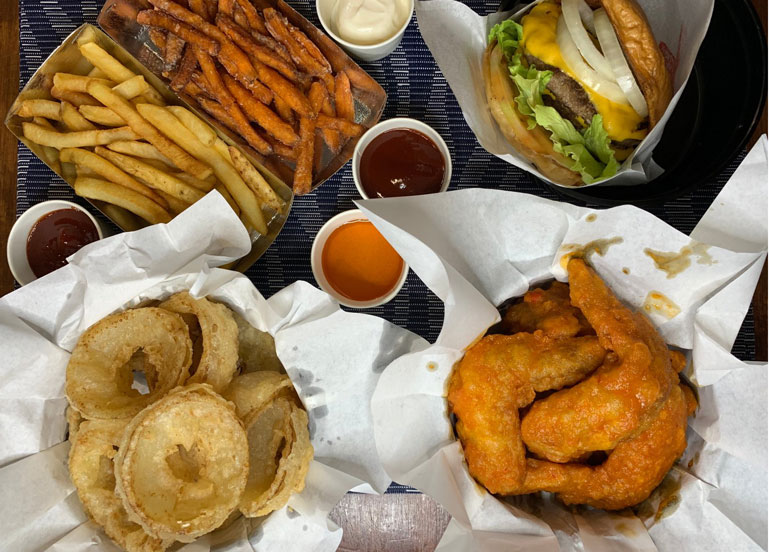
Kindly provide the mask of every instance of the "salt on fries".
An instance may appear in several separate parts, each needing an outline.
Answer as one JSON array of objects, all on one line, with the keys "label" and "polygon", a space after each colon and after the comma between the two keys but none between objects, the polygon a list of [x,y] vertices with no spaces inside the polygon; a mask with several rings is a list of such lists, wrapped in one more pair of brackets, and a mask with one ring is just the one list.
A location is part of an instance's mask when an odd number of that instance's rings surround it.
[{"label": "salt on fries", "polygon": [[[62,72],[53,75],[50,91],[52,98],[29,99],[21,101],[16,114],[23,119],[22,128],[25,139],[42,147],[43,159],[55,170],[69,179],[78,195],[122,208],[152,224],[168,221],[213,189],[218,189],[248,227],[263,235],[269,231],[264,215],[272,210],[280,212],[285,204],[251,162],[235,148],[233,155],[210,126],[184,107],[167,105],[162,95],[140,75],[136,74],[98,44],[96,34],[87,28],[78,38],[79,52],[94,66],[85,75]],[[172,56],[183,58],[183,45],[178,44],[175,35],[169,33],[165,46],[178,52]],[[108,216],[125,225],[131,217],[123,211],[110,206]],[[218,49],[202,42],[207,46],[205,56]],[[219,75],[213,63],[207,67]]]}]

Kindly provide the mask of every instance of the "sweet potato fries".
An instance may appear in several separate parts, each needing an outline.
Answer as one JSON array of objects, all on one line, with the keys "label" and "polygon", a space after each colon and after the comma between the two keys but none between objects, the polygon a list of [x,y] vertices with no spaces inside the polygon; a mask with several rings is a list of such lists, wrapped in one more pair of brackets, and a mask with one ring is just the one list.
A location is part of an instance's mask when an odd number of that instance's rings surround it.
[{"label": "sweet potato fries", "polygon": [[172,0],[148,0],[154,8],[138,12],[137,21],[150,27],[150,37],[163,57],[171,87],[190,96],[202,109],[245,140],[254,150],[293,168],[293,187],[296,194],[308,193],[321,164],[322,152],[317,149],[325,143],[332,155],[339,153],[347,141],[361,135],[365,129],[355,122],[355,107],[352,88],[360,87],[361,78],[350,78],[349,69],[337,67],[327,59],[321,49],[302,30],[291,24],[281,12],[273,8],[260,9],[248,0],[190,0],[178,3]]}]

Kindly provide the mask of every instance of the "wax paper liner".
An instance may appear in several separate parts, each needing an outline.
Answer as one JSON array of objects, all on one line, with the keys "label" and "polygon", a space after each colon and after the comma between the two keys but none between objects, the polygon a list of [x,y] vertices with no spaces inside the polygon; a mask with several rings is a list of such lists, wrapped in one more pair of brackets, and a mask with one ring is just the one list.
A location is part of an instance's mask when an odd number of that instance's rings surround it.
[{"label": "wax paper liner", "polygon": [[[488,31],[497,23],[510,17],[517,20],[541,0],[516,11],[494,13],[484,17],[478,15],[470,8],[457,0],[428,0],[414,3],[421,34],[457,99],[466,121],[484,149],[505,161],[557,186],[564,187],[541,174],[534,166],[507,141],[492,117],[488,107],[482,68],[482,58],[487,45]],[[714,5],[713,0],[638,0],[647,17],[673,76],[674,95],[663,117],[621,166],[616,176],[598,183],[587,185],[633,185],[647,182],[662,174],[663,170],[652,161],[653,150],[660,141],[666,124],[680,97],[694,65],[696,56],[708,28]]]},{"label": "wax paper liner", "polygon": [[288,506],[258,520],[241,519],[225,530],[208,535],[182,548],[185,552],[228,551],[335,551],[343,533],[326,516],[346,491],[364,483],[383,492],[391,480],[382,469],[375,449],[369,401],[380,372],[397,357],[426,345],[421,338],[370,315],[343,312],[331,297],[304,282],[294,283],[267,300],[240,273],[214,268],[247,253],[251,245],[246,230],[219,193],[213,192],[166,225],[158,225],[95,242],[74,255],[67,266],[0,299],[0,340],[4,345],[0,401],[0,550],[29,551],[109,551],[117,549],[96,525],[86,519],[68,473],[64,389],[66,364],[81,332],[107,314],[188,289],[196,296],[206,296],[225,303],[255,326],[274,335],[277,351],[308,412],[312,443],[315,450],[304,491],[291,497]]},{"label": "wax paper liner", "polygon": [[[767,142],[764,136],[747,157],[689,238],[645,211],[627,206],[597,211],[510,192],[476,189],[422,197],[360,201],[361,208],[419,276],[445,303],[444,325],[435,345],[399,358],[384,371],[372,400],[377,448],[389,475],[434,497],[454,516],[437,550],[446,551],[682,551],[762,550],[767,548],[767,366],[744,363],[731,356],[729,351],[746,313],[767,252]],[[669,344],[683,349],[695,361],[687,370],[691,380],[699,385],[700,407],[689,423],[687,451],[652,496],[634,511],[611,513],[584,507],[566,508],[546,493],[501,500],[489,494],[471,478],[447,414],[446,385],[453,366],[465,349],[500,318],[496,306],[508,298],[522,295],[530,286],[555,278],[565,281],[564,254],[589,245],[598,252],[588,255],[591,264],[624,302],[647,313]],[[678,273],[662,271],[646,251],[670,252],[690,261]],[[658,291],[670,300],[664,304],[648,300],[648,293]]]}]

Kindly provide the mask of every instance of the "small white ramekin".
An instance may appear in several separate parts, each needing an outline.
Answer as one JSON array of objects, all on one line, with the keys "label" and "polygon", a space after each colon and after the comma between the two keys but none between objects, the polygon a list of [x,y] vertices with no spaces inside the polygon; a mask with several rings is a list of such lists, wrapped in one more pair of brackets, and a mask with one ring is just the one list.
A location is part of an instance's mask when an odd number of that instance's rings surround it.
[{"label": "small white ramekin", "polygon": [[412,18],[414,11],[414,0],[409,0],[410,6],[409,16],[396,34],[384,41],[378,43],[367,45],[360,45],[346,41],[339,37],[332,29],[330,22],[331,12],[333,4],[333,0],[316,0],[316,8],[317,14],[323,28],[326,32],[336,42],[349,54],[355,58],[367,62],[375,61],[384,58],[394,51],[400,42],[404,34],[405,30]]},{"label": "small white ramekin", "polygon": [[398,281],[392,290],[387,294],[369,301],[354,301],[338,293],[328,282],[323,272],[322,261],[322,253],[327,240],[334,230],[347,223],[358,221],[369,221],[359,209],[344,211],[333,217],[321,227],[314,240],[311,251],[311,266],[314,277],[319,287],[343,305],[354,308],[371,308],[387,303],[397,295],[403,286],[407,277],[409,269],[408,265],[404,261],[402,272]]},{"label": "small white ramekin", "polygon": [[442,185],[438,193],[445,192],[448,188],[451,180],[452,170],[452,164],[450,152],[444,140],[432,127],[418,120],[409,118],[393,118],[378,123],[364,133],[355,146],[352,159],[352,172],[355,185],[362,198],[371,199],[366,193],[360,179],[360,162],[364,151],[374,138],[385,132],[396,129],[410,129],[418,131],[430,138],[437,146],[445,161],[445,170]]},{"label": "small white ramekin", "polygon": [[99,240],[104,237],[103,230],[98,221],[85,209],[79,205],[69,201],[61,200],[48,200],[35,205],[22,214],[12,227],[8,237],[7,246],[7,259],[12,274],[17,282],[23,286],[37,279],[29,265],[26,248],[28,236],[33,226],[40,218],[49,213],[58,210],[72,208],[85,213],[92,222],[96,228]]}]

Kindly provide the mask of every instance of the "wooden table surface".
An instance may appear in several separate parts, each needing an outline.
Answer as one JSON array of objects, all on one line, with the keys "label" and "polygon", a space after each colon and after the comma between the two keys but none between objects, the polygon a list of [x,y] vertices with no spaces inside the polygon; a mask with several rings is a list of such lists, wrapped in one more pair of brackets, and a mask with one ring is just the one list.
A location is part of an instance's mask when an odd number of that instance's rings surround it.
[{"label": "wooden table surface", "polygon": [[[347,494],[329,515],[345,531],[339,550],[345,552],[426,552],[434,550],[450,519],[449,514],[433,500],[424,495],[404,494],[379,496],[358,494]],[[0,0],[0,75],[4,76],[0,84],[0,116],[5,114],[18,92],[19,58],[19,24],[17,0]],[[0,129],[0,251],[5,251],[8,233],[15,220],[17,141],[7,129]],[[754,298],[757,360],[767,360],[767,263]],[[13,289],[13,279],[4,254],[0,263],[0,297]],[[762,0],[752,0],[767,29],[767,3]],[[752,145],[760,135],[767,132],[767,105],[764,116],[751,142]]]}]

